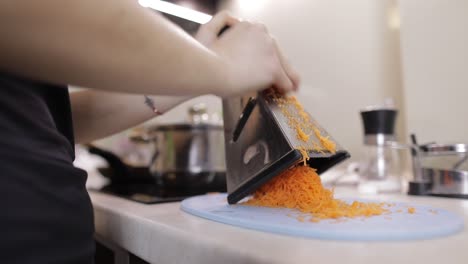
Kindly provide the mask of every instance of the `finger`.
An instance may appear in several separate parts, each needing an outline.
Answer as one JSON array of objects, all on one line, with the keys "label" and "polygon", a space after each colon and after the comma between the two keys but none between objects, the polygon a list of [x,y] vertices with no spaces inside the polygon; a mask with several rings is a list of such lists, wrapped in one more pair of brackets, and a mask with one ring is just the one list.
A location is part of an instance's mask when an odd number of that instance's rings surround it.
[{"label": "finger", "polygon": [[294,69],[291,65],[288,60],[284,55],[277,42],[273,37],[273,40],[278,58],[283,69],[293,85],[292,89],[296,91],[298,89],[300,82],[300,77],[298,73]]},{"label": "finger", "polygon": [[277,57],[278,68],[276,76],[274,83],[274,88],[280,92],[283,93],[290,92],[288,91],[294,90],[294,85],[292,81],[285,70],[282,66],[279,57]]},{"label": "finger", "polygon": [[228,12],[226,11],[222,11],[214,16],[206,25],[206,28],[213,34],[217,35],[224,27],[228,26],[232,26],[241,21],[237,18],[233,16]]},{"label": "finger", "polygon": [[207,23],[201,26],[199,30],[196,35],[196,39],[200,42],[206,46],[208,46],[216,39],[223,28],[227,26],[232,26],[241,21],[225,11],[222,11],[216,15]]}]

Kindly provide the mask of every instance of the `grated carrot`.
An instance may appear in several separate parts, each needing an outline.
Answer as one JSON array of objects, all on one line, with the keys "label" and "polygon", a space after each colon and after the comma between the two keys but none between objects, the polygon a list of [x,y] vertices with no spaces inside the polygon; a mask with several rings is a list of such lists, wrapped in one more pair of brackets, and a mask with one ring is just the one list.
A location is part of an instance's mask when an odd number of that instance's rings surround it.
[{"label": "grated carrot", "polygon": [[[274,94],[272,96],[273,100],[281,110],[282,114],[287,118],[289,127],[295,131],[296,137],[299,141],[305,143],[300,146],[294,146],[298,150],[322,152],[327,151],[332,153],[336,153],[336,143],[327,137],[323,136],[322,133],[312,121],[310,115],[305,111],[303,106],[300,103],[295,96],[289,96],[281,97]],[[315,137],[315,141],[311,137],[312,133]],[[300,152],[304,154],[303,151]]]},{"label": "grated carrot", "polygon": [[305,142],[308,141],[310,136],[305,133],[304,132],[299,126],[296,126],[296,129],[297,137],[301,140]]},{"label": "grated carrot", "polygon": [[255,206],[260,206],[280,208],[282,207],[296,209],[302,212],[311,214],[312,218],[309,222],[316,222],[325,219],[333,219],[361,217],[361,216],[368,217],[382,214],[388,212],[381,203],[367,203],[356,201],[350,204],[334,198],[332,190],[327,189],[322,186],[320,178],[314,169],[307,166],[298,166],[285,171],[268,182],[259,188],[250,199],[243,203],[244,205]]},{"label": "grated carrot", "polygon": [[301,152],[303,159],[303,165],[306,166],[307,164],[307,162],[310,158],[307,151],[304,147],[301,146],[301,147],[296,148]]}]

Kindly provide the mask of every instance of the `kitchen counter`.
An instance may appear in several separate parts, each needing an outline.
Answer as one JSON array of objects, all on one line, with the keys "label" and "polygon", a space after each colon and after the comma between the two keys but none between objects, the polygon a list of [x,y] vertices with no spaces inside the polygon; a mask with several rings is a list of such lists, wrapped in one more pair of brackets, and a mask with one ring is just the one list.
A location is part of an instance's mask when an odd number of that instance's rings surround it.
[{"label": "kitchen counter", "polygon": [[[172,203],[149,205],[141,204],[124,199],[97,192],[90,192],[94,207],[97,236],[108,240],[141,258],[151,263],[163,264],[168,263],[271,263],[344,263],[348,264],[375,263],[435,263],[468,263],[468,200],[428,197],[414,197],[403,195],[379,195],[379,200],[408,202],[442,208],[460,214],[465,220],[465,230],[459,233],[448,237],[419,241],[387,242],[352,242],[317,240],[285,236],[240,228],[207,220],[180,211],[180,203]],[[357,196],[353,192],[337,189],[336,193],[348,196]],[[366,198],[377,198],[370,196],[360,196]]]}]

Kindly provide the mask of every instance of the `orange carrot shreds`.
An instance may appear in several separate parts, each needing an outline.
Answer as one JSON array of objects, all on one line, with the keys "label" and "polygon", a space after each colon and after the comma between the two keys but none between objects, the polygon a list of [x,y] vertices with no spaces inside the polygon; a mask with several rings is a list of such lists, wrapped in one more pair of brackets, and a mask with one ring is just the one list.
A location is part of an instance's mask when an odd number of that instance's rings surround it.
[{"label": "orange carrot shreds", "polygon": [[300,127],[296,127],[296,130],[298,139],[299,139],[306,142],[307,141],[308,141],[310,136],[305,133],[304,132]]},{"label": "orange carrot shreds", "polygon": [[302,215],[301,215],[297,217],[297,220],[300,222],[304,222],[305,221],[305,217]]},{"label": "orange carrot shreds", "polygon": [[[296,132],[296,136],[299,141],[304,142],[302,146],[305,150],[321,152],[327,151],[332,153],[336,153],[336,144],[327,137],[323,136],[320,131],[311,119],[310,115],[305,110],[296,97],[290,96],[282,97],[272,94],[272,98],[281,110],[282,114],[287,118],[288,126]],[[315,139],[311,139],[311,135],[315,135]],[[297,148],[300,146],[294,146]]]},{"label": "orange carrot shreds", "polygon": [[297,149],[301,152],[303,159],[303,165],[306,166],[307,164],[307,160],[311,159],[310,158],[307,151],[304,147],[298,147]]},{"label": "orange carrot shreds", "polygon": [[356,201],[350,204],[333,197],[333,191],[323,187],[320,178],[314,169],[307,166],[298,166],[285,171],[268,182],[259,188],[250,199],[243,203],[244,205],[255,206],[261,206],[279,208],[289,208],[296,209],[304,213],[312,214],[311,223],[325,219],[333,219],[361,217],[367,217],[384,214],[388,211],[384,206],[378,203],[367,203]]},{"label": "orange carrot shreds", "polygon": [[416,211],[417,210],[413,207],[409,207],[407,210],[409,214],[414,214]]},{"label": "orange carrot shreds", "polygon": [[337,152],[336,151],[336,144],[327,137],[322,136],[320,131],[316,128],[313,129],[313,130],[316,136],[319,140],[322,146],[327,150],[333,153]]}]

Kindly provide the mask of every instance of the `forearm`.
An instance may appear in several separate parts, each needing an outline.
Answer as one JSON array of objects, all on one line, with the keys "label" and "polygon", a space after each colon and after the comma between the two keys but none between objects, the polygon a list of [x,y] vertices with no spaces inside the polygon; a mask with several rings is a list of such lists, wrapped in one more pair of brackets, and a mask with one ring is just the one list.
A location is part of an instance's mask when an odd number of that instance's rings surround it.
[{"label": "forearm", "polygon": [[90,0],[70,1],[48,0],[36,1],[16,0],[0,2],[0,16],[3,20],[0,24],[0,34],[3,38],[0,42],[0,69],[38,79],[63,84],[72,84],[85,87],[98,87],[104,90],[122,92],[170,95],[195,95],[213,93],[225,84],[224,62],[214,53],[197,42],[175,26],[160,16],[139,6],[136,0]]},{"label": "forearm", "polygon": [[[155,114],[144,103],[143,95],[123,94],[97,91],[95,90],[87,90],[71,93],[71,99],[75,136],[77,143],[86,143],[121,131],[155,117]],[[189,99],[189,97],[159,96],[151,96],[160,111],[164,112]]]}]

